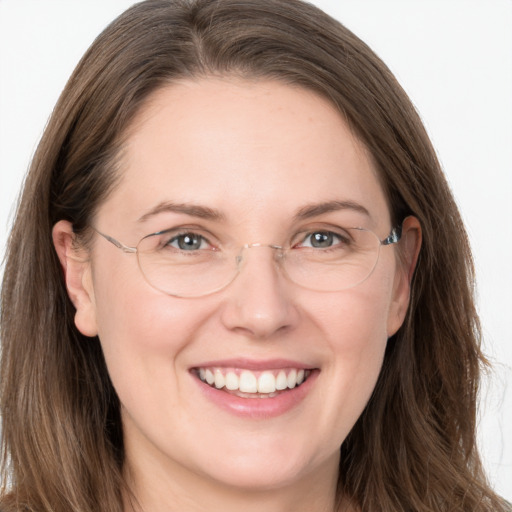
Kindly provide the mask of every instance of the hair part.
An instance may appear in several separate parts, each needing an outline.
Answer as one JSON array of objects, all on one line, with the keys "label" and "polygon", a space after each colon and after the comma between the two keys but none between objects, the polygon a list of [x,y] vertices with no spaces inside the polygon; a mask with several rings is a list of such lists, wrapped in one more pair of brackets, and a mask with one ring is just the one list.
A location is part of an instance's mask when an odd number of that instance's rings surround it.
[{"label": "hair part", "polygon": [[50,233],[58,220],[70,220],[77,235],[85,235],[97,209],[120,179],[119,159],[130,123],[155,91],[178,80],[215,76],[234,76],[249,79],[271,79],[313,91],[331,101],[370,152],[389,202],[394,223],[413,213],[422,225],[423,244],[412,286],[411,302],[404,326],[389,341],[381,374],[373,395],[364,412],[341,447],[339,498],[348,498],[362,511],[436,510],[499,511],[503,506],[485,481],[475,444],[476,399],[480,368],[485,362],[480,350],[480,329],[473,299],[474,273],[468,240],[454,200],[417,112],[389,70],[359,38],[314,6],[294,0],[150,0],[133,6],[105,29],[82,58],[59,99],[32,162],[9,240],[2,292],[1,328],[2,346],[0,391],[1,395],[4,490],[0,502],[3,511],[26,510],[122,512],[124,446],[119,401],[111,383],[98,339],[82,336],[74,325],[74,308],[68,296]]}]

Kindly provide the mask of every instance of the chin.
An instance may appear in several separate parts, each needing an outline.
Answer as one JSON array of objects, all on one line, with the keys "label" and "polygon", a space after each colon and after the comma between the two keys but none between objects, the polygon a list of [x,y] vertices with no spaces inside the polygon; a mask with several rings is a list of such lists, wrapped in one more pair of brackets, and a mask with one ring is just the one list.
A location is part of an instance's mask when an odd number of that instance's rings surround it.
[{"label": "chin", "polygon": [[215,472],[209,470],[209,478],[230,488],[238,489],[242,492],[270,492],[297,485],[306,478],[307,474],[311,471],[311,467],[305,466],[298,464],[292,464],[288,461],[274,460],[265,461],[265,463],[255,463],[245,459],[242,461],[230,460],[227,467],[222,464],[217,466]]},{"label": "chin", "polygon": [[262,439],[258,441],[256,433],[254,438],[243,447],[236,441],[230,446],[215,454],[211,453],[207,461],[202,460],[202,471],[209,479],[231,488],[236,488],[246,492],[270,492],[287,487],[291,488],[311,479],[312,474],[336,474],[339,462],[339,450],[334,449],[334,453],[329,454],[321,449],[314,450],[311,440],[302,439],[300,444],[287,442],[283,439],[279,440]]}]

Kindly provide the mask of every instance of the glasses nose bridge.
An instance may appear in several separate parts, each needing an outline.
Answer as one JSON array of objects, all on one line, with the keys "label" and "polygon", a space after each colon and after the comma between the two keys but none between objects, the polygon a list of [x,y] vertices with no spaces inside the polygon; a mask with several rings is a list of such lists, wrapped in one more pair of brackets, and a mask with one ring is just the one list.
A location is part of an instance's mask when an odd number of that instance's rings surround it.
[{"label": "glasses nose bridge", "polygon": [[283,258],[283,247],[276,244],[266,244],[258,242],[253,243],[247,243],[242,245],[236,257],[237,270],[240,270],[242,265],[245,260],[244,256],[244,252],[249,249],[256,248],[269,248],[273,250],[275,255],[279,258]]}]

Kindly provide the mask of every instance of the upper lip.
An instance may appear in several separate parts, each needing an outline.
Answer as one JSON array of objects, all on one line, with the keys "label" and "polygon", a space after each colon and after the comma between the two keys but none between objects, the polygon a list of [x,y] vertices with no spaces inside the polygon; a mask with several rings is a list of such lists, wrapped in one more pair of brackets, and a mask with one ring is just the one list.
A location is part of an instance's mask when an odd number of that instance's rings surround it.
[{"label": "upper lip", "polygon": [[315,367],[302,362],[286,359],[276,359],[258,360],[243,358],[234,358],[232,359],[215,360],[203,362],[194,366],[193,368],[198,368],[219,367],[245,369],[255,371],[273,370],[286,368],[305,369],[314,369]]}]

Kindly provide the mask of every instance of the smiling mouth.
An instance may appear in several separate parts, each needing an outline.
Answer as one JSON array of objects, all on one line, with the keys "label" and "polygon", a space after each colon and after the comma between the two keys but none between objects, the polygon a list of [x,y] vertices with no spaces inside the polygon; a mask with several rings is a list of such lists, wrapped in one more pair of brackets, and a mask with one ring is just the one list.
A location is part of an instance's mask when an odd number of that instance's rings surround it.
[{"label": "smiling mouth", "polygon": [[195,375],[203,382],[213,388],[244,398],[272,398],[284,392],[295,388],[304,383],[311,374],[313,370],[298,368],[292,368],[262,371],[253,371],[245,369],[231,368],[210,367],[206,368],[201,367],[194,370]]}]

